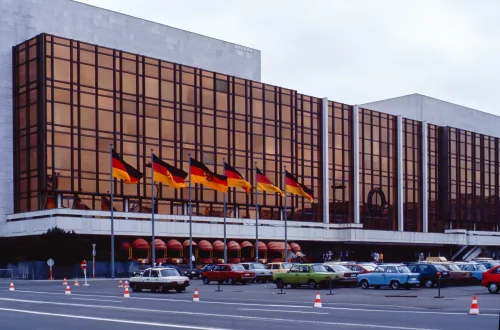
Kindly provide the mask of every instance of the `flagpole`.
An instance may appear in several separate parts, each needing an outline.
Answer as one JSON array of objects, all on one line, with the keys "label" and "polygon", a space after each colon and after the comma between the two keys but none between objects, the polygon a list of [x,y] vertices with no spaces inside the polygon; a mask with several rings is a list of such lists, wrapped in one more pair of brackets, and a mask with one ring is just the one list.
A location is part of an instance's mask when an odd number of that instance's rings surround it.
[{"label": "flagpole", "polygon": [[191,155],[190,153],[188,154],[189,160],[188,166],[189,182],[189,235],[190,239],[189,252],[189,261],[190,269],[192,272],[193,268],[192,257],[193,253],[192,228],[192,210],[191,189],[192,185],[191,180]]},{"label": "flagpole", "polygon": [[[224,204],[223,208],[224,216],[224,263],[226,263],[228,262],[227,257],[227,244],[226,239],[227,241],[226,232],[226,217],[227,219],[226,210],[226,193],[224,193],[223,200]],[[223,156],[223,166],[225,166],[224,163],[225,163],[225,159]]]},{"label": "flagpole", "polygon": [[257,176],[257,162],[254,162],[255,166],[254,171],[255,178],[254,182],[255,186],[255,210],[256,230],[256,239],[255,254],[256,262],[259,262],[259,249],[258,230],[258,221],[259,217],[258,214],[258,195]]},{"label": "flagpole", "polygon": [[287,245],[288,247],[287,240],[287,219],[286,200],[286,166],[284,166],[284,175],[283,173],[284,179],[284,215],[285,227],[284,242],[285,258],[285,262],[287,262],[288,258],[288,254]]},{"label": "flagpole", "polygon": [[152,266],[155,266],[156,257],[155,254],[155,225],[154,227],[155,222],[155,218],[154,215],[155,211],[154,184],[154,163],[153,150],[151,147],[151,165],[152,183],[151,187],[152,191]]},{"label": "flagpole", "polygon": [[113,161],[112,163],[113,157],[113,145],[111,142],[110,147],[110,209],[111,215],[110,213],[111,227],[111,278],[114,279],[115,277],[115,264],[114,233],[114,191],[113,193],[114,187],[114,182],[112,173],[113,165]]}]

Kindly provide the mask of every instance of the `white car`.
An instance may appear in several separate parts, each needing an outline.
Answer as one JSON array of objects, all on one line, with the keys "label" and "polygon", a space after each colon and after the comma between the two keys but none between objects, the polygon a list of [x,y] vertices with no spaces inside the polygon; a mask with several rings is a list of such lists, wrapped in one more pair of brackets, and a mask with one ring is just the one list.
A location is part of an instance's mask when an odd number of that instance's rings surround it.
[{"label": "white car", "polygon": [[184,292],[190,284],[189,277],[181,276],[176,269],[167,267],[146,268],[141,276],[132,277],[129,281],[131,290],[134,292],[139,292],[145,289],[158,292],[167,292],[173,288],[177,292]]},{"label": "white car", "polygon": [[272,280],[273,273],[262,264],[260,263],[252,262],[248,262],[250,263],[239,263],[247,270],[253,271],[255,274],[255,281],[258,282],[265,283]]}]

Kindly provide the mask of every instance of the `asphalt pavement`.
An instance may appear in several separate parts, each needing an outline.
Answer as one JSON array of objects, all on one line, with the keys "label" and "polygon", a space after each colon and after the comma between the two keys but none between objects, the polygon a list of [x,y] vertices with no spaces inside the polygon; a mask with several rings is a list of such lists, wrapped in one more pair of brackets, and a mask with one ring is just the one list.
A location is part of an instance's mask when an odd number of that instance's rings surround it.
[{"label": "asphalt pavement", "polygon": [[[148,327],[176,329],[235,329],[242,330],[259,328],[270,329],[289,329],[293,327],[312,329],[387,329],[398,330],[499,329],[500,294],[492,295],[480,286],[442,288],[444,298],[436,299],[437,289],[417,289],[407,290],[344,288],[336,288],[332,290],[333,295],[328,295],[329,290],[319,290],[323,308],[313,308],[317,290],[303,289],[285,289],[283,295],[273,284],[221,285],[219,293],[217,284],[204,285],[198,280],[192,280],[191,285],[185,293],[158,293],[152,292],[130,293],[130,298],[123,298],[123,289],[117,287],[117,281],[111,280],[89,281],[90,286],[71,287],[71,295],[65,295],[62,281],[15,281],[15,291],[8,291],[9,282],[0,282],[0,329],[52,330],[57,329],[125,329],[142,329]],[[474,316],[468,315],[473,295],[478,299],[480,315]],[[200,302],[196,303],[192,301],[195,287],[199,290]]]}]

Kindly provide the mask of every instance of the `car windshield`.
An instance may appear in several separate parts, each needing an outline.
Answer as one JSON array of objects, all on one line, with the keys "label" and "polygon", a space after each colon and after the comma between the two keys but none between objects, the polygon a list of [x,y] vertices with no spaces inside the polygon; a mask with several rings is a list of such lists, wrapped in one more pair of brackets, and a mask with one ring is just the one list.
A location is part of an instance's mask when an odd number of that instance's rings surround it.
[{"label": "car windshield", "polygon": [[332,267],[335,271],[340,272],[350,272],[351,270],[346,267],[342,265],[331,265],[331,269]]},{"label": "car windshield", "polygon": [[253,269],[267,269],[263,266],[265,265],[259,264],[252,264],[249,266]]},{"label": "car windshield", "polygon": [[290,269],[292,266],[292,264],[290,263],[282,263],[282,268],[285,269]]},{"label": "car windshield", "polygon": [[435,265],[434,265],[437,270],[440,271],[447,271],[447,269],[442,265],[437,264]]},{"label": "car windshield", "polygon": [[477,270],[482,270],[480,271],[486,270],[486,267],[485,266],[481,264],[477,264],[476,267]]},{"label": "car windshield", "polygon": [[322,265],[313,265],[312,267],[313,271],[318,272],[327,272],[327,269]]},{"label": "car windshield", "polygon": [[241,271],[246,269],[241,265],[233,265],[232,267],[232,271],[233,270]]},{"label": "car windshield", "polygon": [[398,266],[397,268],[399,273],[410,273],[410,271],[407,266]]},{"label": "car windshield", "polygon": [[177,270],[173,269],[164,269],[162,270],[161,271],[161,276],[164,277],[175,276],[179,276],[179,274]]}]

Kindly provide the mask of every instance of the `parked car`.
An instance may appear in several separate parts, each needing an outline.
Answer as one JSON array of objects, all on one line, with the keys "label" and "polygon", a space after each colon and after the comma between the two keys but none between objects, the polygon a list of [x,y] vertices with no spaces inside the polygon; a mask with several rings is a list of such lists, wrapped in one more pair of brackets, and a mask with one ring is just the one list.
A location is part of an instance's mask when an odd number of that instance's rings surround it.
[{"label": "parked car", "polygon": [[473,281],[472,273],[468,271],[464,271],[454,263],[452,262],[431,262],[432,264],[436,264],[441,265],[448,270],[451,276],[451,280],[453,284],[460,285],[471,284]]},{"label": "parked car", "polygon": [[498,260],[484,260],[478,259],[480,260],[474,260],[474,259],[472,260],[483,265],[486,269],[490,269],[499,265],[500,265],[500,261]]},{"label": "parked car", "polygon": [[494,267],[483,273],[483,277],[481,283],[482,286],[487,287],[489,292],[493,294],[499,292],[500,290],[500,265],[495,267]]},{"label": "parked car", "polygon": [[421,286],[424,286],[431,289],[434,285],[438,284],[439,278],[441,278],[441,285],[444,286],[448,285],[451,281],[451,276],[449,271],[444,267],[442,265],[423,262],[418,263],[414,263],[407,266],[412,273],[418,273],[420,274],[419,278]]},{"label": "parked car", "polygon": [[199,266],[200,275],[201,277],[201,273],[208,271],[213,271],[213,269],[214,269],[216,265],[214,264],[205,264],[207,265],[203,265]]},{"label": "parked car", "polygon": [[196,278],[200,278],[201,271],[198,269],[202,267],[190,269],[189,264],[182,264],[177,266],[169,265],[169,267],[171,267],[176,268],[182,275],[187,277],[191,279]]},{"label": "parked car", "polygon": [[154,268],[149,268],[145,270],[141,276],[137,276],[129,278],[130,287],[133,292],[139,292],[145,289],[158,292],[166,292],[174,288],[176,292],[183,292],[190,285],[189,278],[180,275],[176,269],[169,267],[158,267]]},{"label": "parked car", "polygon": [[420,286],[419,274],[410,271],[406,265],[400,264],[385,264],[383,265],[379,265],[372,273],[359,274],[357,277],[358,285],[365,290],[371,287],[380,288],[384,286],[389,286],[395,290],[403,287],[407,289]]},{"label": "parked car", "polygon": [[286,273],[291,268],[293,264],[292,263],[284,262],[273,262],[267,264],[266,267],[268,269],[274,274],[282,272],[282,273]]},{"label": "parked car", "polygon": [[477,281],[481,282],[483,275],[483,273],[487,270],[485,266],[482,264],[474,262],[456,262],[456,265],[461,269],[465,271],[471,272],[473,278]]},{"label": "parked car", "polygon": [[204,284],[208,284],[212,281],[217,281],[220,283],[227,283],[233,285],[237,283],[247,284],[250,280],[251,281],[255,279],[255,272],[251,271],[247,271],[242,265],[236,264],[219,264],[214,267],[213,270],[201,272],[201,277]]},{"label": "parked car", "polygon": [[291,267],[288,272],[278,272],[273,275],[273,282],[276,283],[277,288],[282,288],[289,285],[293,288],[306,285],[311,289],[321,286],[328,287],[330,280],[334,281],[338,280],[338,275],[331,273],[329,273],[323,265],[315,264],[296,264]]},{"label": "parked car", "polygon": [[366,264],[352,264],[348,263],[350,264],[345,264],[344,266],[352,271],[358,272],[358,273],[362,274],[369,273],[376,269],[377,266],[376,265]]},{"label": "parked car", "polygon": [[334,264],[328,263],[322,265],[330,272],[337,274],[339,278],[340,285],[346,286],[355,286],[357,283],[357,277],[359,273],[339,264]]},{"label": "parked car", "polygon": [[264,283],[272,280],[273,273],[262,264],[261,263],[253,262],[250,262],[246,263],[239,263],[247,270],[249,270],[255,272],[255,281],[259,281],[262,283]]}]

